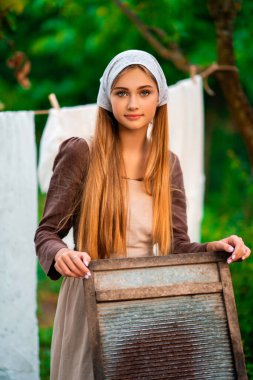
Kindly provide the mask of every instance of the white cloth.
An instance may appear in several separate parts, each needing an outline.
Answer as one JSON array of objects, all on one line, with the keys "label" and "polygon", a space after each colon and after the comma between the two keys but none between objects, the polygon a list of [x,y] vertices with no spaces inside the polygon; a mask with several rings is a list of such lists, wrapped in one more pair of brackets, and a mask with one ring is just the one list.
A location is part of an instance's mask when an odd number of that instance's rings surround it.
[{"label": "white cloth", "polygon": [[[200,230],[203,206],[204,183],[203,160],[204,143],[203,139],[204,123],[204,113],[202,87],[202,80],[200,76],[195,76],[196,84],[193,83],[192,79],[187,79],[180,81],[174,85],[168,87],[168,106],[170,137],[170,147],[179,157],[182,167],[184,178],[188,207],[188,218],[189,234],[192,241],[199,241],[200,237]],[[38,169],[40,186],[43,192],[47,192],[52,172],[53,161],[58,151],[61,142],[70,137],[81,137],[90,139],[94,132],[97,107],[95,103],[90,105],[68,108],[63,108],[59,110],[51,110],[42,136],[40,148],[39,165]]]},{"label": "white cloth", "polygon": [[33,239],[37,224],[37,189],[36,166],[36,153],[34,123],[34,114],[30,112],[0,112],[0,139],[1,143],[0,160],[0,290],[0,380],[39,380],[39,363],[38,326],[36,316],[36,257]]},{"label": "white cloth", "polygon": [[121,71],[128,66],[132,64],[138,64],[142,65],[148,69],[153,75],[156,79],[159,91],[159,106],[166,104],[168,100],[168,95],[166,79],[162,69],[159,63],[154,56],[151,55],[151,54],[141,50],[129,50],[121,52],[117,55],[110,61],[105,70],[102,77],[100,79],[100,85],[97,100],[97,105],[107,110],[112,111],[110,96],[112,84],[114,80]]},{"label": "white cloth", "polygon": [[54,160],[60,145],[63,141],[71,137],[81,137],[90,140],[94,133],[96,120],[97,106],[95,103],[81,106],[61,108],[60,110],[54,109],[50,109],[49,116],[41,138],[38,167],[38,175],[40,187],[42,192],[46,193],[48,189],[50,180],[52,175],[52,169]]},{"label": "white cloth", "polygon": [[191,79],[181,80],[174,85],[169,87],[168,113],[169,117],[170,141],[170,147],[179,157],[184,177],[184,182],[187,200],[187,212],[189,235],[192,241],[199,241],[200,237],[201,220],[203,212],[204,190],[205,179],[204,170],[204,112],[203,93],[202,80],[201,76],[194,76],[196,83]]}]

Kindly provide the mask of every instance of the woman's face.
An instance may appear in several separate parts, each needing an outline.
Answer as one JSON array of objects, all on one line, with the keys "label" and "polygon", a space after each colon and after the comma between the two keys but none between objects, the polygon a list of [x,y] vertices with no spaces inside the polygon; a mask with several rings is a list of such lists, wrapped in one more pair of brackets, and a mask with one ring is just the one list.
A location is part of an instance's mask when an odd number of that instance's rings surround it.
[{"label": "woman's face", "polygon": [[128,70],[122,74],[116,82],[110,96],[112,107],[112,111],[119,124],[119,128],[125,128],[131,130],[143,129],[143,128],[147,129],[150,122],[153,118],[155,114],[159,99],[159,95],[156,83],[153,79],[140,68],[134,68]]}]

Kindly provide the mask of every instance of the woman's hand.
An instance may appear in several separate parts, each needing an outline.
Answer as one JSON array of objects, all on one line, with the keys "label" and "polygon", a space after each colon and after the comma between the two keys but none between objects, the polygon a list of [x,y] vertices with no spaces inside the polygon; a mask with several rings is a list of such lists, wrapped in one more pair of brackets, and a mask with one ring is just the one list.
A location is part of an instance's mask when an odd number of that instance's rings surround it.
[{"label": "woman's hand", "polygon": [[54,266],[57,271],[62,275],[68,277],[83,278],[87,279],[90,278],[91,274],[88,268],[91,258],[86,252],[82,252],[76,251],[66,248],[62,248],[56,253]]},{"label": "woman's hand", "polygon": [[229,264],[234,261],[236,261],[240,259],[244,260],[250,256],[251,250],[246,246],[241,238],[235,235],[232,235],[228,237],[218,241],[210,242],[207,245],[207,251],[221,251],[221,250],[232,253],[232,254],[227,260],[228,264]]}]

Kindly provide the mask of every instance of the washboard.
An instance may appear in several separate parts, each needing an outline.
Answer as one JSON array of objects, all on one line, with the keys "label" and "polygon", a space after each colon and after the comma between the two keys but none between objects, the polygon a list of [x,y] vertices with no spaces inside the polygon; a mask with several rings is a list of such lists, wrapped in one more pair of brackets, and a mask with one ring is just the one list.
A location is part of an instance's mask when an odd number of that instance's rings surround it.
[{"label": "washboard", "polygon": [[85,282],[85,294],[87,305],[90,345],[93,351],[94,380],[126,380],[149,379],[222,380],[246,380],[247,376],[235,302],[229,267],[226,261],[228,254],[224,252],[205,253],[172,254],[166,257],[153,257],[103,260],[93,261],[90,266],[92,278]]}]

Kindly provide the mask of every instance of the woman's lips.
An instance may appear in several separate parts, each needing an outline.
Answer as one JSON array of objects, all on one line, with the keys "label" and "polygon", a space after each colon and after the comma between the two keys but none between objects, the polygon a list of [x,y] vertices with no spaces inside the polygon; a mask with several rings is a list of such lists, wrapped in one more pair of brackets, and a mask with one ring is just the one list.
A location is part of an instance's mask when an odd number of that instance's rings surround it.
[{"label": "woman's lips", "polygon": [[130,120],[136,120],[143,116],[144,115],[136,115],[132,114],[134,115],[125,115],[126,118]]}]

